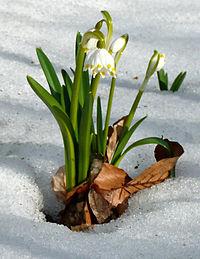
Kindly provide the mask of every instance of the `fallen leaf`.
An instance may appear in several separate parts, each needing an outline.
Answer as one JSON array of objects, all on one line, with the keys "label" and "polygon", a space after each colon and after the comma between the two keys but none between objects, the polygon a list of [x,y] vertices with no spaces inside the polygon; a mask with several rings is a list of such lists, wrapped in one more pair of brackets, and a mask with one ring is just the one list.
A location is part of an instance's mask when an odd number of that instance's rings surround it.
[{"label": "fallen leaf", "polygon": [[112,205],[108,202],[99,194],[94,190],[92,188],[89,192],[88,197],[90,207],[98,222],[98,223],[102,223],[106,222],[107,219],[111,216],[113,212],[112,211]]},{"label": "fallen leaf", "polygon": [[169,144],[175,157],[169,158],[169,153],[162,147],[158,145],[155,150],[155,155],[158,162],[154,164],[132,180],[125,171],[107,163],[103,163],[102,159],[94,159],[91,168],[91,173],[89,177],[89,180],[74,188],[66,194],[65,189],[65,171],[64,167],[59,168],[52,181],[54,190],[56,192],[56,196],[66,205],[65,209],[60,214],[60,219],[58,223],[66,225],[73,230],[78,231],[84,230],[97,223],[104,223],[116,218],[126,210],[128,198],[133,194],[140,190],[147,188],[160,183],[169,177],[170,172],[175,166],[177,161],[184,151],[182,147],[179,143],[166,140]]},{"label": "fallen leaf", "polygon": [[65,170],[65,166],[61,166],[56,173],[52,178],[52,186],[58,200],[59,200],[64,204],[66,205],[69,204],[71,198],[76,194],[86,193],[88,190],[89,186],[88,182],[84,182],[81,184],[72,189],[68,192],[66,194],[66,183]]},{"label": "fallen leaf", "polygon": [[117,188],[129,182],[131,178],[128,175],[125,171],[112,165],[104,162],[102,168],[100,172],[94,180],[92,185],[90,187],[94,189],[97,188],[105,190],[110,190],[114,188]]},{"label": "fallen leaf", "polygon": [[88,203],[88,201],[86,200],[84,209],[85,217],[85,221],[87,226],[93,225],[92,224],[92,220],[90,211]]},{"label": "fallen leaf", "polygon": [[183,150],[179,143],[174,146],[179,148],[173,149],[176,156],[172,158],[168,158],[162,159],[158,162],[154,164],[132,180],[130,178],[126,173],[126,172],[119,168],[115,168],[111,165],[104,163],[102,169],[98,175],[95,179],[93,185],[90,187],[93,188],[95,192],[99,194],[110,204],[114,207],[118,207],[120,205],[124,206],[130,196],[134,193],[142,189],[151,187],[156,184],[160,183],[169,177],[170,172],[175,166],[177,161],[182,154]]},{"label": "fallen leaf", "polygon": [[58,200],[59,200],[64,204],[66,204],[66,185],[65,170],[65,166],[61,166],[56,173],[52,178],[52,186]]},{"label": "fallen leaf", "polygon": [[170,171],[174,168],[179,157],[175,157],[173,158],[169,158],[163,159],[158,162],[154,164],[132,180],[126,185],[125,190],[130,193],[132,194],[142,189],[151,187],[152,186],[156,184],[158,184],[162,182],[169,177]]},{"label": "fallen leaf", "polygon": [[[182,146],[177,142],[169,141],[168,139],[164,139],[169,145],[171,149],[173,156],[174,157],[180,157],[184,152],[184,150]],[[157,145],[154,152],[155,157],[157,161],[158,161],[164,158],[168,158],[170,157],[169,153],[167,149],[160,145]]]},{"label": "fallen leaf", "polygon": [[108,139],[108,143],[106,153],[108,161],[108,162],[110,161],[115,150],[116,144],[117,146],[117,141],[118,141],[124,127],[126,121],[128,117],[129,116],[125,116],[113,124],[113,127],[110,126],[109,128]]}]

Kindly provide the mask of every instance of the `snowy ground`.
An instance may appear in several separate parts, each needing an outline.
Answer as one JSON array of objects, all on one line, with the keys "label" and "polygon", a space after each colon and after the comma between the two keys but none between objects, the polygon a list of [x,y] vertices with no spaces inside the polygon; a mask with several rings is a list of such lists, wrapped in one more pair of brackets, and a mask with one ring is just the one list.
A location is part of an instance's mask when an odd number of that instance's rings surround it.
[{"label": "snowy ground", "polygon": [[[79,0],[42,0],[0,0],[0,171],[0,258],[39,258],[43,259],[50,258],[165,258],[200,258],[200,132],[199,128],[200,100],[200,72],[199,68],[200,52],[200,0],[159,0],[135,0],[117,1],[93,0],[87,1]],[[112,115],[113,122],[127,113],[142,81],[147,63],[154,49],[166,54],[167,62],[165,68],[169,75],[170,84],[179,72],[187,70],[187,76],[179,92],[175,93],[159,91],[156,76],[151,80],[135,117],[150,115],[133,137],[137,139],[150,136],[162,136],[180,142],[186,151],[177,164],[177,179],[168,180],[158,186],[139,192],[130,199],[128,211],[120,218],[108,224],[96,226],[87,233],[76,233],[63,226],[45,222],[43,210],[54,217],[61,207],[50,187],[51,177],[64,162],[62,140],[56,123],[44,104],[38,99],[26,82],[26,74],[31,75],[42,84],[46,85],[45,80],[36,57],[35,47],[40,45],[55,66],[57,73],[62,68],[67,68],[74,65],[74,40],[77,30],[84,32],[95,24],[101,17],[100,10],[107,9],[112,15],[114,23],[114,32],[116,37],[127,32],[131,39],[121,60]],[[133,150],[120,166],[132,176],[136,175],[154,163],[153,147],[147,146]],[[108,79],[104,79],[98,91],[105,106],[108,96]],[[133,80],[136,75],[139,80]],[[138,170],[134,167],[139,164]]]}]

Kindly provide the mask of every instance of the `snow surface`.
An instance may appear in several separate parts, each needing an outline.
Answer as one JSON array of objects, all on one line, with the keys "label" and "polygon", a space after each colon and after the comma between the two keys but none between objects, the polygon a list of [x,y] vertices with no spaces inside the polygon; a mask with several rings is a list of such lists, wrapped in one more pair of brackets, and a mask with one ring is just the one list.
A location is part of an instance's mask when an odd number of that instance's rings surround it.
[{"label": "snow surface", "polygon": [[[199,128],[200,100],[200,72],[199,68],[200,52],[200,0],[153,0],[117,0],[92,0],[88,1],[78,0],[41,0],[0,0],[0,148],[0,259],[17,258],[23,259],[28,258],[149,258],[200,258],[200,132]],[[101,17],[100,10],[108,10],[113,18],[115,38],[127,32],[131,38],[121,59],[112,113],[112,122],[127,114],[142,81],[148,61],[154,49],[166,54],[167,62],[165,68],[169,75],[170,84],[179,72],[187,70],[187,76],[180,90],[176,93],[159,91],[156,75],[150,82],[136,113],[136,120],[147,114],[149,115],[131,140],[152,136],[162,136],[180,142],[186,151],[177,164],[177,178],[168,180],[159,185],[139,192],[130,198],[128,210],[118,219],[107,224],[97,226],[85,233],[71,232],[67,227],[46,222],[43,211],[54,217],[62,207],[56,199],[50,184],[52,176],[59,167],[64,164],[64,158],[62,140],[56,123],[46,107],[31,90],[25,78],[28,73],[43,85],[47,86],[36,56],[35,47],[40,46],[52,61],[60,77],[60,69],[74,66],[74,41],[77,30],[84,32],[95,24]],[[133,177],[154,163],[152,145],[134,149],[119,165]],[[107,101],[109,85],[109,78],[102,81],[97,93],[102,97],[104,108]],[[138,75],[138,80],[132,79]]]}]

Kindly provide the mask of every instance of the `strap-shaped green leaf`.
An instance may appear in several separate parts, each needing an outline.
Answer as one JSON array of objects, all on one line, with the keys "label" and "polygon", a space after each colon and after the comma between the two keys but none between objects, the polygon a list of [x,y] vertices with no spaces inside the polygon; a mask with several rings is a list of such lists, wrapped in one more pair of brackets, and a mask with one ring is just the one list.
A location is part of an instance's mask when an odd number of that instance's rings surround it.
[{"label": "strap-shaped green leaf", "polygon": [[[74,136],[74,133],[72,125],[68,116],[64,111],[63,108],[52,95],[51,95],[36,81],[32,78],[33,77],[28,76],[27,77],[28,82],[33,90],[38,96],[47,106],[53,114],[56,120],[57,120],[57,118],[53,112],[52,107],[57,107],[60,111],[59,116],[62,116],[62,118],[69,129],[72,136]],[[54,109],[55,111],[55,108]]]},{"label": "strap-shaped green leaf", "polygon": [[61,72],[65,85],[68,91],[68,94],[71,102],[72,90],[72,81],[68,73],[63,69],[62,68]]},{"label": "strap-shaped green leaf", "polygon": [[83,71],[82,74],[82,85],[83,89],[84,93],[83,91],[84,96],[84,100],[87,98],[88,94],[91,90],[91,88],[89,80],[89,74],[88,69],[87,71]]},{"label": "strap-shaped green leaf", "polygon": [[112,159],[111,164],[115,164],[115,160],[116,162],[119,158],[122,152],[129,140],[132,135],[137,128],[147,117],[146,115],[145,117],[144,117],[135,123],[130,129],[124,136],[120,141],[116,149]]},{"label": "strap-shaped green leaf", "polygon": [[79,144],[78,142],[79,147],[78,170],[79,174],[78,175],[78,185],[82,182],[87,179],[87,175],[89,167],[91,148],[90,143],[91,145],[91,128],[92,118],[93,102],[93,98],[91,93],[90,93],[87,100],[84,105],[81,118],[79,132]]},{"label": "strap-shaped green leaf", "polygon": [[183,73],[182,71],[175,79],[170,89],[170,91],[175,92],[176,90],[177,92],[180,87],[182,83],[185,78],[186,74],[186,72]]},{"label": "strap-shaped green leaf", "polygon": [[70,130],[69,128],[69,123],[70,122],[66,123],[66,116],[58,107],[54,106],[52,108],[52,112],[57,119],[57,121],[58,123],[62,134],[65,152],[65,162],[66,182],[66,191],[70,191],[72,188],[76,186],[76,162],[74,142],[74,138],[71,133],[72,132],[72,125]]},{"label": "strap-shaped green leaf", "polygon": [[47,106],[50,110],[53,105],[59,107],[57,108],[63,109],[59,102],[47,91],[35,80],[32,77],[28,76],[27,75],[27,79],[29,84],[33,90],[38,96]]},{"label": "strap-shaped green leaf", "polygon": [[168,74],[164,72],[164,69],[161,69],[161,70],[157,72],[158,79],[159,85],[161,91],[166,90],[167,92],[168,88]]},{"label": "strap-shaped green leaf", "polygon": [[67,87],[64,85],[61,87],[61,106],[62,106],[64,111],[65,111],[68,116],[70,115],[70,99]]},{"label": "strap-shaped green leaf", "polygon": [[171,157],[172,155],[171,149],[168,143],[162,139],[161,138],[153,137],[148,137],[150,138],[145,138],[137,141],[130,145],[116,161],[113,165],[116,166],[118,166],[122,159],[129,151],[135,147],[148,144],[158,144],[164,147],[169,151]]},{"label": "strap-shaped green leaf", "polygon": [[55,71],[53,67],[53,66],[48,58],[40,48],[36,48],[36,52],[40,63],[46,78],[50,88],[50,90],[53,96],[59,101],[59,97],[61,92],[61,86]]},{"label": "strap-shaped green leaf", "polygon": [[78,31],[76,36],[75,51],[75,58],[76,60],[75,61],[77,62],[77,58],[79,51],[80,46],[82,38],[82,36],[80,32]]},{"label": "strap-shaped green leaf", "polygon": [[102,115],[101,100],[100,96],[98,96],[97,101],[97,140],[98,144],[97,145],[98,149],[98,153],[103,153],[103,126]]}]

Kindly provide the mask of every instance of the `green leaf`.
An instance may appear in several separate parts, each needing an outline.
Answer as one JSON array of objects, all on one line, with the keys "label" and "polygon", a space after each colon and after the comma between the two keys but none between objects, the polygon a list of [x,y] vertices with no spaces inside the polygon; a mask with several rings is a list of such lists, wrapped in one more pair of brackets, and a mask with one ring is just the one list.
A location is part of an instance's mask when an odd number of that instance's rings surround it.
[{"label": "green leaf", "polygon": [[116,149],[112,159],[111,164],[115,164],[115,160],[116,162],[119,158],[122,152],[129,140],[132,135],[137,128],[147,117],[148,116],[145,116],[134,124],[123,137],[124,138],[120,139],[119,143]]},{"label": "green leaf", "polygon": [[70,115],[70,100],[67,88],[64,84],[61,88],[61,104],[63,108],[63,110],[68,114],[66,115]]},{"label": "green leaf", "polygon": [[157,72],[157,74],[159,85],[161,91],[166,90],[167,92],[168,88],[168,74],[164,72],[164,69],[161,69],[161,70]]},{"label": "green leaf", "polygon": [[38,96],[47,106],[50,109],[50,111],[52,106],[56,106],[62,110],[63,109],[59,102],[47,91],[35,80],[32,77],[28,76],[27,77],[28,82],[33,90]]},{"label": "green leaf", "polygon": [[52,112],[57,119],[62,135],[63,139],[65,154],[65,161],[66,181],[66,191],[70,191],[72,188],[76,186],[76,165],[75,148],[74,137],[71,135],[74,135],[72,126],[70,122],[64,113],[55,106],[52,107]]},{"label": "green leaf", "polygon": [[27,76],[27,79],[30,85],[33,90],[38,96],[47,106],[50,110],[54,116],[60,127],[63,138],[65,149],[66,163],[67,185],[67,189],[68,191],[75,186],[75,182],[74,181],[76,172],[75,171],[75,161],[74,148],[77,144],[76,143],[75,136],[72,125],[68,116],[64,111],[63,108],[54,97],[47,92],[39,83],[29,76]]},{"label": "green leaf", "polygon": [[79,174],[78,177],[78,185],[82,182],[87,179],[87,175],[89,167],[90,155],[91,150],[90,141],[92,117],[93,100],[92,95],[91,93],[90,93],[87,100],[84,105],[81,118],[79,132],[79,150],[78,169]]},{"label": "green leaf", "polygon": [[83,71],[82,74],[82,85],[83,89],[84,93],[83,91],[84,96],[84,100],[86,100],[87,97],[89,92],[91,91],[91,88],[89,80],[89,74],[88,69],[87,71]]},{"label": "green leaf", "polygon": [[172,155],[171,149],[168,143],[162,139],[161,138],[153,137],[148,137],[150,138],[145,138],[137,141],[130,145],[116,161],[113,165],[117,167],[118,167],[119,164],[122,159],[129,151],[135,147],[148,144],[158,144],[164,147],[169,151],[171,157]]},{"label": "green leaf", "polygon": [[76,36],[75,51],[75,56],[76,60],[75,60],[77,64],[77,58],[79,51],[82,38],[82,36],[80,32],[78,31]]},{"label": "green leaf", "polygon": [[[69,118],[67,114],[64,112],[63,108],[52,95],[51,95],[36,81],[32,78],[32,77],[28,76],[27,77],[28,82],[33,90],[38,96],[47,106],[53,114],[54,115],[52,108],[53,107],[57,107],[60,111],[59,116],[62,116],[62,118],[65,122],[70,131],[71,135],[74,136],[73,128]],[[57,120],[57,117],[54,116],[56,120]],[[55,108],[54,109],[55,111]]]},{"label": "green leaf", "polygon": [[182,71],[175,79],[170,89],[170,91],[175,92],[176,90],[177,92],[180,87],[182,83],[185,78],[186,74],[186,72],[183,73]]},{"label": "green leaf", "polygon": [[80,86],[79,93],[79,103],[82,108],[83,108],[84,104],[84,93],[83,84],[83,80],[81,76]]},{"label": "green leaf", "polygon": [[61,86],[55,71],[50,61],[44,53],[40,48],[36,48],[36,52],[40,63],[46,78],[50,88],[50,90],[53,96],[59,101],[60,101]]},{"label": "green leaf", "polygon": [[68,94],[71,102],[72,90],[72,81],[68,73],[63,69],[62,68],[61,72],[65,85],[67,88]]},{"label": "green leaf", "polygon": [[98,153],[103,153],[103,126],[102,115],[101,100],[100,96],[98,96],[97,101],[97,140],[98,144],[97,145],[98,149]]}]

